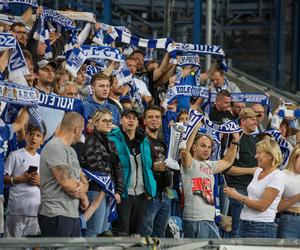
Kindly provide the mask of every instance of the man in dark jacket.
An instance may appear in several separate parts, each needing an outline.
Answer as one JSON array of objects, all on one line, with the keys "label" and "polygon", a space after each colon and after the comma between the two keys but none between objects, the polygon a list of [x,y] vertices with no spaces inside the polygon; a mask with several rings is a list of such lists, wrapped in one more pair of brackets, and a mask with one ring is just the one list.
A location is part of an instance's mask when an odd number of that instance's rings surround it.
[{"label": "man in dark jacket", "polygon": [[108,139],[114,142],[116,146],[122,167],[124,176],[124,185],[125,185],[121,203],[117,205],[118,219],[112,223],[112,230],[114,234],[130,235],[139,233],[143,222],[146,203],[147,199],[150,199],[156,195],[156,182],[154,178],[152,169],[151,148],[150,144],[143,130],[138,127],[138,115],[136,111],[132,110],[124,110],[122,114],[121,123],[121,128],[116,128],[111,131],[108,136]]}]

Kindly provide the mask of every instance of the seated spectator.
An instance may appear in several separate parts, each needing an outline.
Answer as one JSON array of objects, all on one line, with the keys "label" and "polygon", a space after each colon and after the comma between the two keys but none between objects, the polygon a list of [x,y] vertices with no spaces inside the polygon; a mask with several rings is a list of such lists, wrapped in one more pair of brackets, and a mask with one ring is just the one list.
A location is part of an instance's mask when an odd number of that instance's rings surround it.
[{"label": "seated spectator", "polygon": [[258,164],[258,168],[255,172],[252,180],[247,188],[248,195],[239,194],[234,188],[226,187],[224,188],[224,192],[230,197],[244,204],[240,217],[240,220],[238,232],[238,236],[244,238],[276,238],[277,229],[277,225],[274,221],[276,216],[277,208],[281,198],[284,188],[284,176],[278,168],[282,161],[282,156],[278,143],[273,139],[267,138],[257,143],[256,148],[256,157]]},{"label": "seated spectator", "polygon": [[6,220],[6,235],[9,237],[17,237],[17,238],[29,236],[35,236],[40,234],[40,231],[37,217],[39,204],[40,204],[39,175],[39,170],[40,156],[37,151],[43,142],[44,137],[46,133],[46,128],[43,123],[43,133],[40,128],[29,123],[26,127],[26,137],[25,135],[26,144],[25,148],[20,149],[16,151],[11,152],[5,164],[5,170],[4,183],[11,186],[9,192],[9,198],[7,210],[8,214]]},{"label": "seated spectator", "polygon": [[287,168],[282,172],[285,184],[282,199],[279,204],[277,209],[280,214],[278,226],[277,238],[300,239],[300,192],[299,186],[300,176],[300,144],[297,144],[291,153],[288,163]]}]

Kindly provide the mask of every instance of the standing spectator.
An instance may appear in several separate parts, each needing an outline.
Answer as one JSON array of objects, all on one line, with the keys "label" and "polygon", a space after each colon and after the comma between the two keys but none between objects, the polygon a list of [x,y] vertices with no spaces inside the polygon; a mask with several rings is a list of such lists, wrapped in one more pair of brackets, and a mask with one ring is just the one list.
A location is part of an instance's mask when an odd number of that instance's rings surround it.
[{"label": "standing spectator", "polygon": [[218,161],[208,161],[208,159],[212,153],[213,141],[210,137],[204,134],[196,134],[202,124],[199,122],[195,127],[187,142],[186,147],[181,153],[181,161],[182,167],[181,171],[184,194],[183,228],[185,238],[220,238],[218,229],[214,222],[215,213],[213,189],[214,183],[214,178],[213,174],[219,173],[228,168],[232,165],[236,152],[239,138],[239,134],[233,134],[234,138],[223,159]]},{"label": "standing spectator", "polygon": [[265,129],[262,123],[263,123],[263,122],[265,118],[265,110],[263,106],[261,104],[257,103],[251,106],[252,110],[259,115],[257,118],[257,127],[258,133],[264,132],[265,130]]},{"label": "standing spectator", "polygon": [[109,77],[106,75],[102,73],[97,73],[99,74],[94,75],[91,81],[91,83],[93,94],[88,97],[84,105],[86,113],[87,113],[88,119],[92,119],[93,116],[96,111],[96,110],[100,110],[107,109],[111,112],[112,112],[113,120],[114,125],[118,125],[120,121],[120,114],[116,106],[112,104],[108,103],[108,99],[110,90],[110,84]]},{"label": "standing spectator", "polygon": [[[240,113],[239,117],[240,121],[240,125],[242,132],[240,139],[239,147],[234,165],[240,168],[253,168],[257,166],[257,161],[255,157],[256,149],[257,138],[253,134],[256,130],[257,118],[258,114],[257,114],[250,108],[244,108]],[[251,181],[253,177],[250,173],[246,175],[245,174],[237,176],[234,174],[240,174],[240,172],[236,173],[236,168],[232,167],[227,173],[226,179],[229,187],[235,187],[236,191],[243,195],[247,195],[247,187]],[[229,208],[232,218],[232,226],[231,237],[236,237],[240,216],[241,211],[243,207],[243,203],[231,197],[229,204]]]},{"label": "standing spectator", "polygon": [[280,214],[277,237],[280,238],[296,239],[300,239],[300,192],[299,184],[300,182],[300,144],[297,144],[291,153],[287,167],[283,172],[283,176],[285,184],[281,202],[280,202],[277,210]]},{"label": "standing spectator", "polygon": [[78,209],[80,204],[83,209],[87,209],[88,201],[86,194],[88,187],[88,183],[81,171],[75,150],[70,145],[74,142],[79,141],[84,125],[84,121],[80,114],[74,112],[70,112],[65,114],[61,123],[60,128],[56,136],[47,143],[42,152],[40,162],[41,203],[39,208],[38,217],[42,237],[80,237],[80,231],[79,213]]},{"label": "standing spectator", "polygon": [[123,107],[121,103],[120,104],[120,99],[124,91],[124,86],[118,84],[118,80],[116,76],[112,76],[111,75],[110,80],[111,87],[109,95],[108,102],[116,106],[117,107],[120,114],[123,112]]},{"label": "standing spectator", "polygon": [[234,116],[230,113],[229,109],[230,109],[231,98],[231,94],[226,90],[221,90],[223,91],[218,92],[215,103],[211,108],[209,115],[210,120],[216,122],[220,123],[224,123],[227,119],[232,120],[234,119]]},{"label": "standing spectator", "polygon": [[121,203],[117,205],[118,219],[112,223],[112,229],[114,234],[121,234],[130,235],[139,233],[143,222],[147,198],[150,199],[154,197],[156,193],[156,182],[154,178],[152,169],[151,148],[150,143],[142,129],[138,128],[138,115],[136,111],[132,110],[124,110],[122,114],[121,123],[121,128],[116,128],[111,131],[107,138],[115,143],[123,171],[124,177],[124,190]]},{"label": "standing spectator", "polygon": [[[116,190],[115,199],[118,205],[121,201],[121,195],[124,189],[123,174],[115,144],[107,139],[107,134],[112,130],[112,115],[110,111],[103,109],[95,112],[93,119],[94,130],[92,134],[87,136],[85,142],[83,155],[84,161],[84,167],[94,173],[101,173],[109,175],[115,185],[115,192]],[[86,236],[90,237],[94,237],[103,232],[108,230],[109,225],[108,218],[110,210],[109,202],[109,197],[107,197],[101,201],[100,207],[99,207],[88,221],[87,226]],[[90,203],[98,197],[102,191],[98,184],[92,180],[89,186],[88,196]]]},{"label": "standing spectator", "polygon": [[154,106],[147,107],[144,113],[144,123],[147,137],[150,142],[152,150],[152,155],[154,175],[157,185],[157,189],[155,197],[147,200],[143,226],[141,230],[141,236],[148,236],[158,237],[162,238],[165,237],[165,231],[170,217],[171,207],[171,201],[167,191],[170,186],[172,182],[172,172],[168,168],[165,163],[167,153],[167,149],[165,143],[158,138],[159,129],[160,129],[162,125],[162,109],[158,106]]},{"label": "standing spectator", "polygon": [[27,43],[28,35],[26,29],[26,25],[24,23],[20,22],[16,22],[11,25],[11,29],[10,30],[14,37],[16,38],[20,45],[23,50],[26,47]]},{"label": "standing spectator", "polygon": [[[40,162],[40,156],[37,151],[43,142],[44,137],[46,133],[46,128],[43,122],[43,133],[40,128],[31,124],[27,124],[25,137],[26,145],[24,148],[11,152],[5,164],[5,175],[4,180],[5,184],[10,185],[8,205],[7,209],[8,213],[6,220],[6,235],[9,237],[17,237],[17,238],[29,236],[39,235],[40,231],[37,217],[39,204],[40,204],[39,173],[38,167]],[[29,173],[30,167],[36,167],[35,171]]]},{"label": "standing spectator", "polygon": [[222,90],[226,90],[230,93],[241,93],[241,91],[238,86],[234,83],[228,80],[227,79],[223,70],[219,69],[213,73],[212,74],[210,78],[212,83],[209,87],[213,93],[219,92]]},{"label": "standing spectator", "polygon": [[255,172],[252,180],[247,188],[248,195],[244,195],[238,192],[234,188],[226,187],[224,188],[224,192],[232,198],[244,204],[241,214],[239,227],[238,236],[244,238],[276,238],[277,228],[277,224],[274,222],[276,215],[278,205],[281,199],[284,187],[284,177],[278,168],[282,161],[282,155],[279,146],[275,140],[270,138],[266,138],[256,144],[256,157],[258,164],[258,168]]},{"label": "standing spectator", "polygon": [[244,102],[231,102],[231,113],[233,114],[234,118],[234,119],[238,119],[240,113],[246,106]]},{"label": "standing spectator", "polygon": [[19,114],[14,123],[10,124],[1,125],[0,128],[0,150],[1,148],[0,155],[0,234],[4,233],[4,213],[3,204],[4,198],[3,200],[4,188],[4,162],[5,150],[4,145],[5,141],[11,140],[14,136],[14,132],[17,132],[23,129],[28,119],[28,112],[26,109],[22,109]]},{"label": "standing spectator", "polygon": [[[54,72],[57,64],[53,61],[49,61],[44,59],[38,62],[35,68],[36,82],[34,87],[41,92],[46,94],[57,95],[53,91]],[[47,129],[47,133],[45,137],[46,142],[54,133],[58,125],[61,121],[63,117],[65,112],[62,110],[53,109],[48,107],[40,106],[39,109],[42,120],[44,121]]]}]

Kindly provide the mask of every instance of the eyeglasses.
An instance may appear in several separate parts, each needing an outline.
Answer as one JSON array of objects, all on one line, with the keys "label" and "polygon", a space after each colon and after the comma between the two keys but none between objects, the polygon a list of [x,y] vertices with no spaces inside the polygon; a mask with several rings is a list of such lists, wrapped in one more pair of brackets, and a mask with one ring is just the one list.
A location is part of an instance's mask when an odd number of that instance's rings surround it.
[{"label": "eyeglasses", "polygon": [[25,36],[28,36],[27,32],[21,31],[12,31],[17,34],[21,34]]},{"label": "eyeglasses", "polygon": [[113,123],[112,119],[108,120],[106,119],[102,119],[104,120],[97,120],[104,124],[112,124]]}]

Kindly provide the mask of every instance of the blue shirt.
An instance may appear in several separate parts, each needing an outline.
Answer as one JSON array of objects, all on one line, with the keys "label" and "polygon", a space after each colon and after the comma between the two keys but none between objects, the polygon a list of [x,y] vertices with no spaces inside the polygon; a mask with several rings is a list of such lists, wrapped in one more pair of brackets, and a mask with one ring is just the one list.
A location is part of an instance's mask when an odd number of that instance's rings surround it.
[{"label": "blue shirt", "polygon": [[96,111],[98,110],[102,110],[107,109],[112,113],[113,121],[113,122],[115,125],[119,125],[120,121],[120,114],[117,107],[115,105],[108,103],[107,99],[103,104],[98,104],[100,103],[95,102],[92,95],[90,95],[86,100],[84,104],[84,109],[88,119],[91,119]]}]

